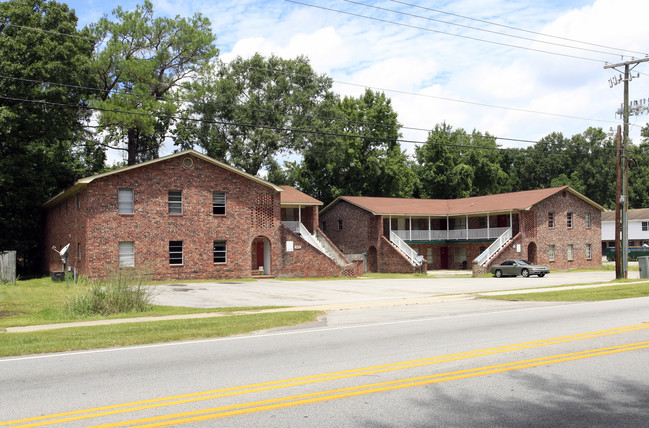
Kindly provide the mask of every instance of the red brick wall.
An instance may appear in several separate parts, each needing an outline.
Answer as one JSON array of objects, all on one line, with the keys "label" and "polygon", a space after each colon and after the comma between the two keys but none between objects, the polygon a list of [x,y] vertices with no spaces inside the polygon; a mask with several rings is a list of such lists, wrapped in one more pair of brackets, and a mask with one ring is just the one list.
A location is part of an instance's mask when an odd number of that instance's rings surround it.
[{"label": "red brick wall", "polygon": [[[347,276],[354,277],[362,275],[362,264],[360,274],[356,264],[349,263],[347,266],[340,266],[335,261],[312,246],[301,237],[300,235],[296,234],[284,226],[280,228],[283,246],[281,258],[282,262],[280,277],[301,277],[305,278],[312,277],[330,277]],[[286,246],[287,241],[293,241],[293,251],[287,251]]]},{"label": "red brick wall", "polygon": [[[146,270],[161,278],[217,278],[246,277],[251,275],[251,247],[256,236],[264,236],[271,241],[271,275],[281,267],[281,249],[279,229],[280,208],[279,193],[268,187],[195,157],[192,168],[183,168],[181,156],[93,180],[84,190],[80,218],[86,218],[87,228],[82,274],[103,277],[118,267],[118,242],[133,241],[135,250],[135,266]],[[134,189],[134,215],[120,215],[117,211],[119,188]],[[47,212],[47,239],[56,242],[58,230],[74,230],[56,216],[57,207]],[[183,215],[168,215],[168,190],[183,190]],[[169,240],[183,240],[183,264],[175,267],[169,264]],[[226,215],[212,215],[212,191],[227,192]],[[215,240],[227,240],[227,263],[213,263],[212,245]],[[80,228],[76,228],[78,236],[84,234]]]},{"label": "red brick wall", "polygon": [[[320,228],[339,249],[342,253],[347,254],[363,253],[367,252],[370,245],[378,239],[376,229],[376,220],[374,215],[343,200],[340,200],[334,205],[320,216]],[[341,219],[343,227],[341,231],[339,228],[339,222]],[[326,230],[322,225],[326,222]]]},{"label": "red brick wall", "polygon": [[85,211],[88,204],[85,191],[75,194],[57,206],[48,209],[43,212],[44,219],[43,238],[43,270],[47,272],[63,270],[60,256],[51,249],[53,245],[60,251],[65,245],[70,244],[68,255],[68,266],[82,271],[85,265],[86,254],[86,226]]},{"label": "red brick wall", "polygon": [[[563,191],[548,198],[536,205],[529,211],[520,213],[522,226],[520,236],[503,252],[491,263],[497,263],[512,258],[531,259],[530,244],[536,247],[536,255],[535,260],[529,260],[539,264],[547,265],[552,269],[565,270],[570,269],[601,268],[600,246],[601,240],[601,211],[567,191]],[[548,228],[548,212],[554,212],[554,228]],[[549,261],[549,245],[555,245],[555,261]],[[573,228],[568,228],[566,222],[569,211],[573,214]],[[573,245],[573,260],[568,260],[567,251],[569,243]],[[591,259],[586,258],[586,244],[591,244]],[[586,214],[590,214],[591,228],[586,227]],[[516,243],[520,245],[520,252],[517,251]]]},{"label": "red brick wall", "polygon": [[[406,257],[396,248],[391,243],[387,238],[381,236],[381,242],[378,251],[378,271],[384,273],[419,273],[419,268],[410,263]],[[425,272],[426,266],[422,266],[422,272]]]}]

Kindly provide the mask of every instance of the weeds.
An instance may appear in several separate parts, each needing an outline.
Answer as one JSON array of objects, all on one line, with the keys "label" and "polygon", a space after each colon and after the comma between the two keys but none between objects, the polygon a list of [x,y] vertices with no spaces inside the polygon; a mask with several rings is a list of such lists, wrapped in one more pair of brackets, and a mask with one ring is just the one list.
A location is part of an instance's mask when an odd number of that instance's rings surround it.
[{"label": "weeds", "polygon": [[120,269],[101,282],[89,281],[87,290],[70,298],[65,305],[66,311],[73,316],[82,317],[97,315],[109,315],[132,312],[144,312],[152,309],[153,288],[144,285],[145,275],[137,271]]}]

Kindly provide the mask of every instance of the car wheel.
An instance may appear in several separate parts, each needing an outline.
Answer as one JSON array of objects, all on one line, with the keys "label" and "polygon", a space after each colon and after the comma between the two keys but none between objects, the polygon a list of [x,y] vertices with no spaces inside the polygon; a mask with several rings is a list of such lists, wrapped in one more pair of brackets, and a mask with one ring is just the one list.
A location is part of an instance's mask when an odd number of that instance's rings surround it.
[{"label": "car wheel", "polygon": [[529,270],[527,269],[522,269],[521,271],[521,275],[524,277],[529,277]]},{"label": "car wheel", "polygon": [[545,273],[541,273],[537,275],[539,276],[537,277],[541,278],[545,276]]},{"label": "car wheel", "polygon": [[502,271],[500,270],[496,270],[495,272],[495,276],[498,278],[502,277]]}]

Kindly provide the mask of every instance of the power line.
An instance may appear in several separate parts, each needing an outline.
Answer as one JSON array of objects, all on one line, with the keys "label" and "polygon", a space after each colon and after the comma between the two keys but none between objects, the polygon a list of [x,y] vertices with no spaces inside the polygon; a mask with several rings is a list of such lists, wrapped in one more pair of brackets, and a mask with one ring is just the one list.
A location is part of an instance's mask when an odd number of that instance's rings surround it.
[{"label": "power line", "polygon": [[[522,149],[509,147],[491,147],[422,141],[410,140],[399,138],[389,138],[343,133],[309,130],[293,128],[286,128],[257,124],[251,124],[218,120],[211,120],[192,118],[184,118],[172,115],[154,115],[150,113],[142,112],[113,109],[84,105],[76,105],[38,100],[30,100],[12,97],[0,96],[0,100],[6,100],[11,101],[78,109],[100,111],[149,117],[160,118],[226,125],[258,128],[278,131],[282,131],[335,137],[356,138],[373,140],[385,142],[395,142],[409,144],[432,145],[445,146],[459,148],[470,148],[483,150],[508,151]],[[484,138],[491,138],[495,140],[499,139],[516,142],[526,142],[550,145],[552,142],[544,143],[541,141],[536,141],[494,137],[480,134]],[[561,153],[555,153],[551,152],[545,154],[566,154],[565,152]],[[473,137],[463,132],[462,136]],[[603,150],[609,150],[608,148],[602,147]],[[611,152],[617,149],[610,148]],[[524,150],[529,150],[529,147]]]},{"label": "power line", "polygon": [[[579,120],[612,124],[618,124],[617,121],[579,117],[519,108],[502,106],[456,99],[432,95],[421,94],[393,89],[383,88],[335,80],[332,79],[332,82],[344,85],[368,88],[380,91],[396,93],[413,96],[429,98],[490,108],[528,113]],[[293,0],[286,0],[284,1],[303,5],[366,18],[391,23],[398,25],[412,26],[365,16],[303,3]],[[288,74],[282,71],[258,67],[249,66],[246,68],[274,71],[274,72]],[[575,58],[580,58],[568,55],[543,51],[538,51],[547,53]],[[55,32],[55,34],[74,37],[82,37],[68,34]],[[421,128],[412,128],[403,126],[402,128],[423,131]],[[30,27],[17,26],[17,27],[36,30],[41,30],[36,28]],[[506,44],[503,46],[509,46],[524,49],[528,48]],[[426,31],[439,32],[439,31],[416,27],[412,27],[422,29]],[[602,61],[586,58],[582,58],[594,61],[607,63],[606,61]],[[480,39],[474,39],[491,43],[501,44],[496,42],[492,42]],[[100,90],[104,90],[97,88],[84,88],[82,89]],[[297,73],[293,74],[297,76],[307,76]],[[455,34],[441,32],[441,33],[454,35]],[[632,124],[632,126],[640,127],[638,125]],[[455,35],[459,37],[464,37],[466,36]],[[529,50],[537,51],[534,48]],[[49,32],[47,30],[42,31]]]},{"label": "power line", "polygon": [[[363,121],[354,121],[346,119],[291,113],[259,108],[252,108],[235,105],[211,103],[199,103],[199,105],[204,105],[240,109],[248,111],[252,111],[272,113],[278,113],[283,115],[294,116],[312,119],[326,120],[365,125],[380,126],[391,126],[389,125],[380,123]],[[38,80],[5,76],[0,75],[0,79],[5,79],[65,87],[76,89],[90,90],[106,92],[104,89],[42,81]],[[537,143],[537,141],[524,139],[488,136],[484,138],[514,142],[531,143]],[[425,132],[431,132],[431,128],[418,128],[401,125],[398,129],[411,130]],[[126,92],[120,92],[119,93],[134,97],[155,98],[155,96],[144,94],[137,94]],[[260,69],[288,74],[282,71],[251,66],[246,68]],[[161,99],[166,100],[185,102],[185,100],[174,98],[164,97]],[[580,118],[584,120],[595,121],[594,119]],[[571,117],[552,114],[553,115],[563,117]],[[640,125],[633,125],[639,128]],[[618,123],[612,121],[609,123]]]},{"label": "power line", "polygon": [[482,32],[524,40],[539,43],[571,49],[581,50],[589,52],[598,53],[608,55],[620,56],[620,54],[616,52],[609,52],[593,49],[567,45],[558,43],[540,40],[500,32],[471,26],[437,19],[386,8],[372,5],[352,0],[341,0],[349,3],[359,5],[366,7],[407,16],[445,24]]},{"label": "power line", "polygon": [[502,24],[458,14],[422,6],[398,0],[388,0],[390,1],[399,4],[434,12],[444,14],[491,25],[535,35],[557,39],[586,45],[596,47],[617,51],[637,54],[645,56],[648,53],[624,49],[611,47],[603,45],[577,40],[533,31]]},{"label": "power line", "polygon": [[412,25],[369,16],[351,12],[315,5],[294,0],[283,0],[287,2],[309,7],[362,18],[379,22],[425,31],[476,41],[507,47],[526,50],[535,52],[588,61],[601,63],[605,63],[607,61],[574,55],[566,54],[510,44],[499,42],[468,36]]},{"label": "power line", "polygon": [[[478,106],[482,107],[491,108],[543,115],[564,118],[588,121],[593,122],[599,122],[611,124],[618,124],[618,122],[609,120],[601,119],[588,118],[576,116],[564,115],[556,113],[545,112],[520,108],[501,106],[489,104],[456,99],[446,97],[416,93],[393,89],[383,88],[372,86],[341,81],[336,80],[332,80],[332,82],[344,85],[367,88],[377,91],[389,92],[419,97],[436,99]],[[266,68],[251,66],[246,67],[248,68],[262,70],[267,70],[274,71],[278,73],[287,73],[283,71]],[[307,76],[301,74],[295,73],[296,76]]]},{"label": "power line", "polygon": [[83,39],[89,40],[95,42],[98,40],[90,37],[77,35],[73,34],[63,33],[44,29],[36,27],[31,27],[19,25],[11,23],[7,23],[5,29],[12,27],[33,31],[45,33],[55,35],[65,36]]}]

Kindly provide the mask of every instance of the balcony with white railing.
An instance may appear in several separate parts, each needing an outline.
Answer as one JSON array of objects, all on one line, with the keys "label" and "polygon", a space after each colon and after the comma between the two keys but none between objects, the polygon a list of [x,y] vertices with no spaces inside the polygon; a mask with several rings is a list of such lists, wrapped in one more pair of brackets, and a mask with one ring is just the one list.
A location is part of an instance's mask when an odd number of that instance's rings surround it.
[{"label": "balcony with white railing", "polygon": [[496,227],[494,228],[468,229],[436,230],[392,230],[398,237],[404,241],[410,242],[425,241],[452,241],[475,240],[489,240],[499,238],[510,227]]}]

